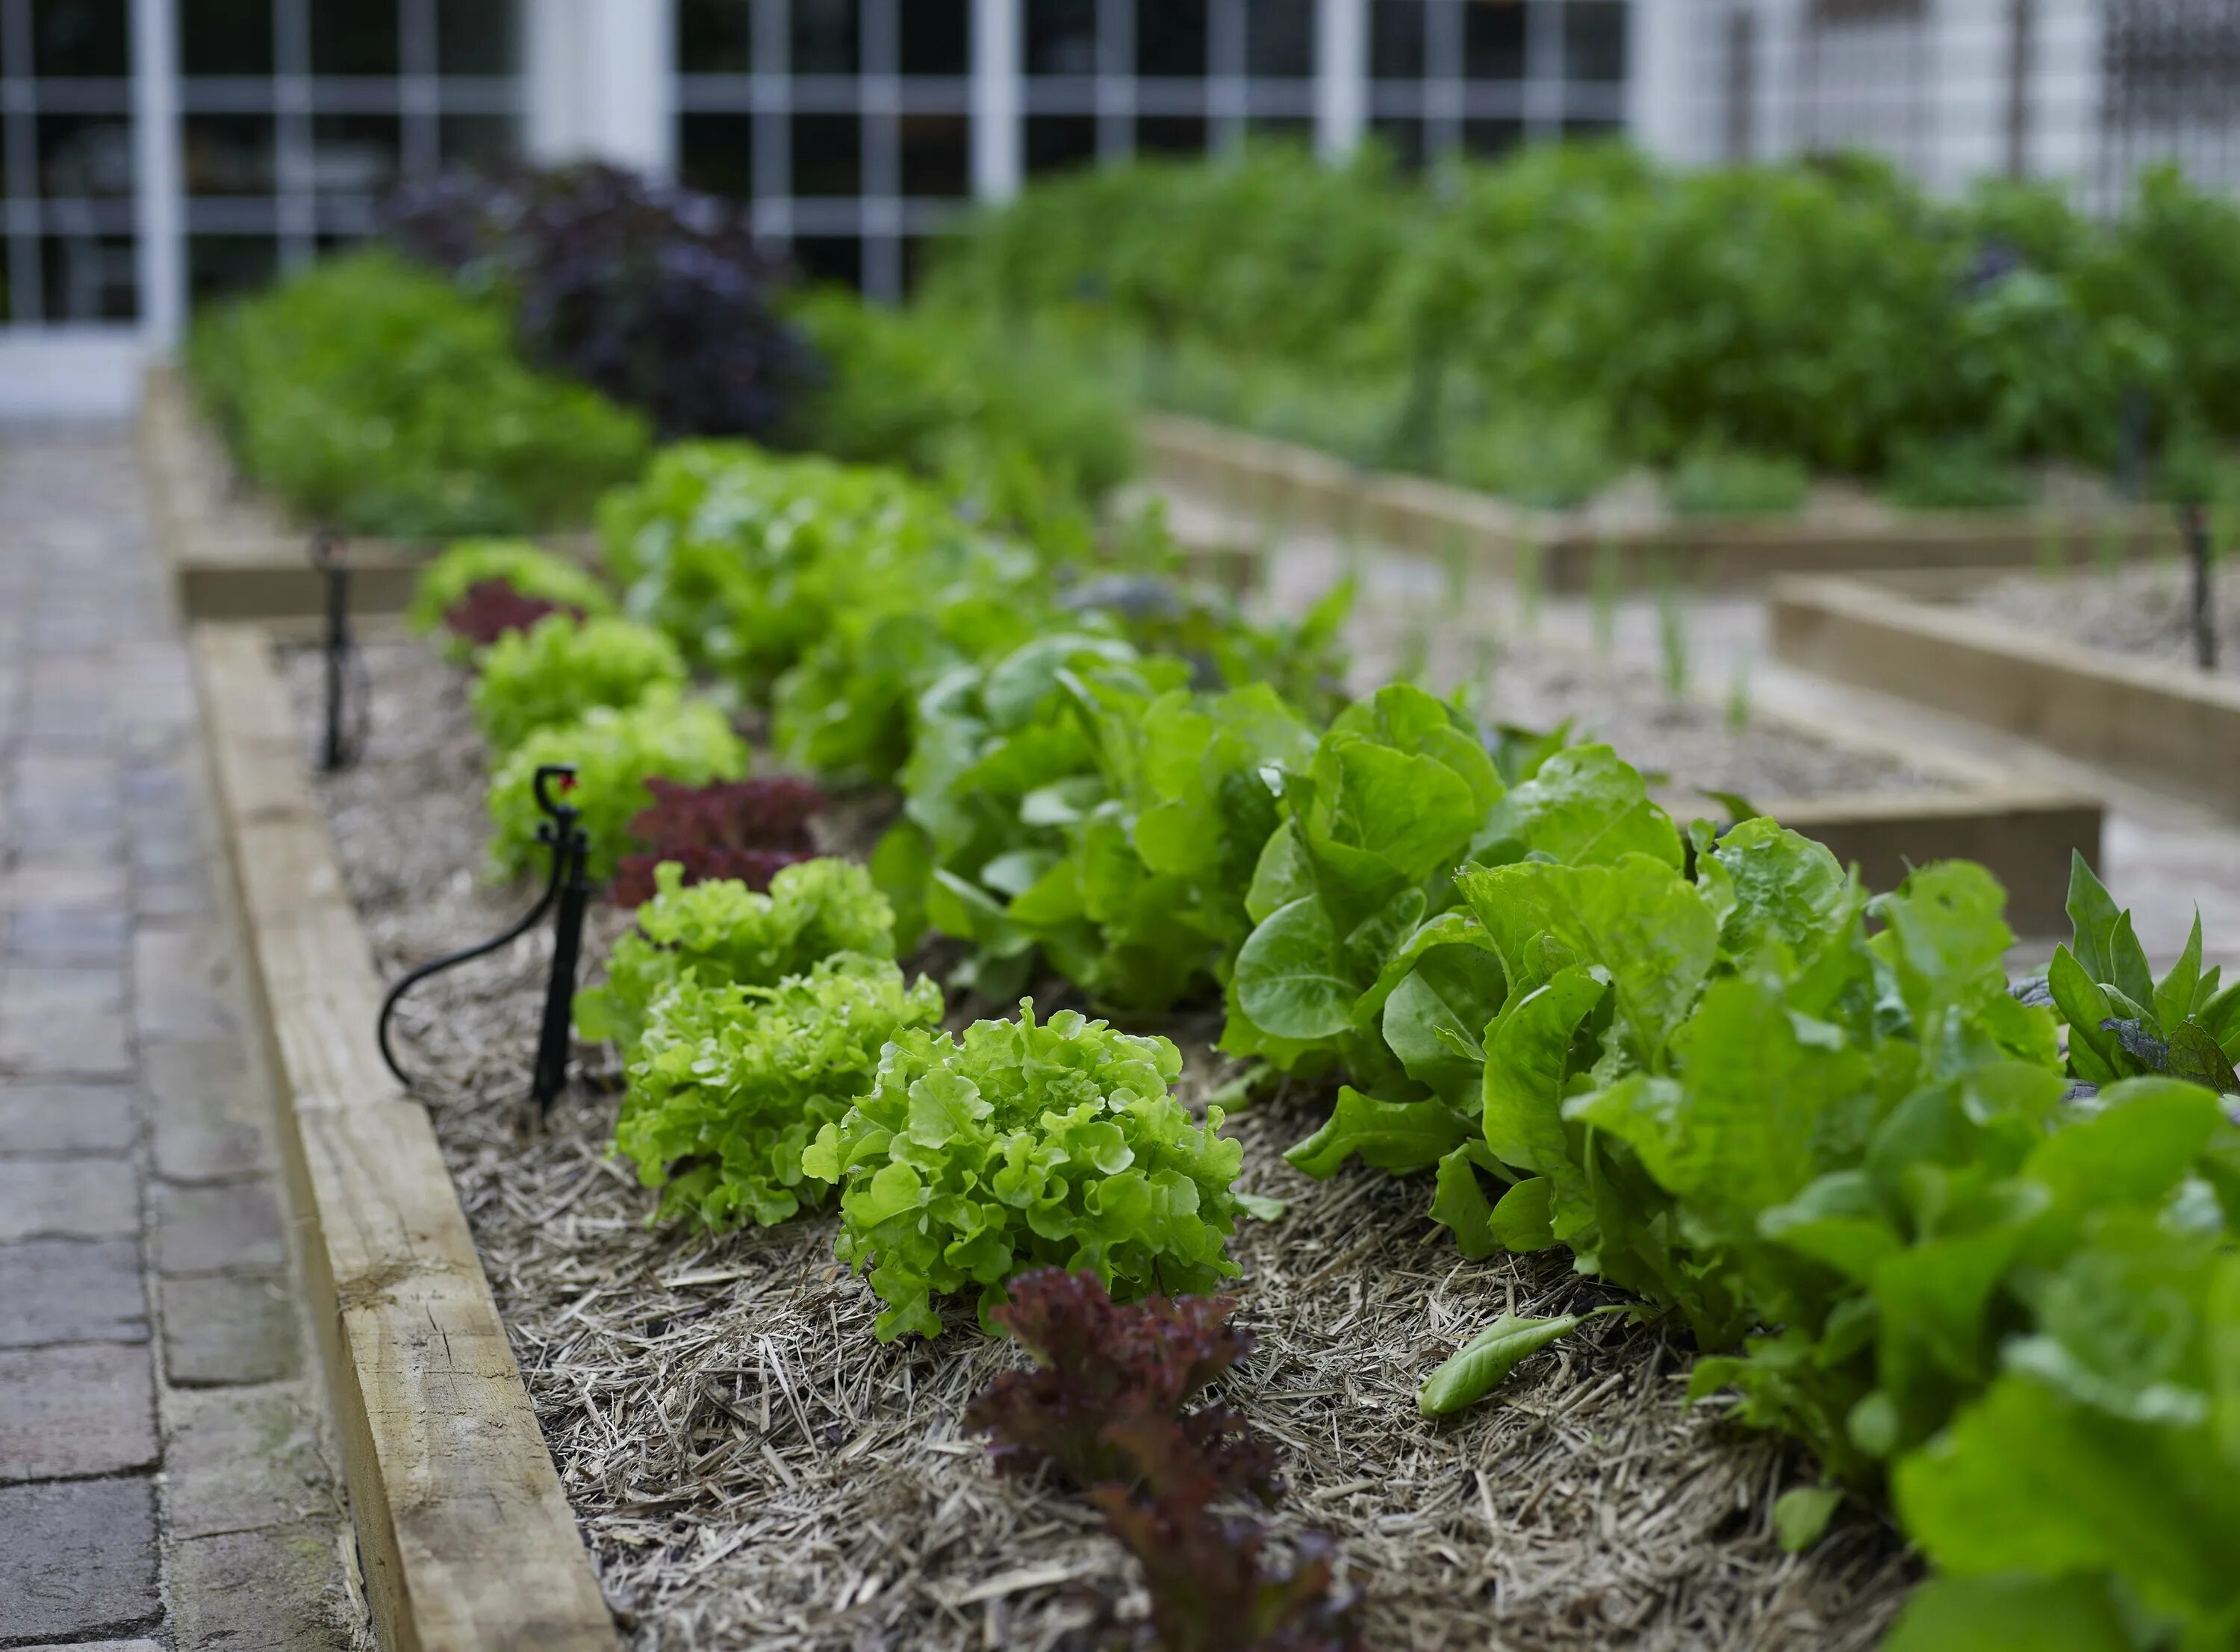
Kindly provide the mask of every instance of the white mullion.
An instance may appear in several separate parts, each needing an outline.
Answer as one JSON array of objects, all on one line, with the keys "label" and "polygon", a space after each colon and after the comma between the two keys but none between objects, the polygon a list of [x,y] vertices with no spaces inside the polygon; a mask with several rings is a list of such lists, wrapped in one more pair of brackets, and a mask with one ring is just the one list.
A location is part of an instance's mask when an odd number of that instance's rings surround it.
[{"label": "white mullion", "polygon": [[1326,162],[1342,161],[1358,149],[1366,127],[1370,73],[1368,0],[1318,0],[1316,76],[1317,150]]},{"label": "white mullion", "polygon": [[423,177],[437,170],[440,158],[440,90],[436,0],[398,0],[399,59],[400,74],[397,97],[400,122],[400,166],[404,177]]},{"label": "white mullion", "polygon": [[790,46],[787,0],[754,0],[750,23],[753,30],[754,222],[758,238],[783,246],[791,240]]},{"label": "white mullion", "polygon": [[311,90],[309,0],[273,0],[275,143],[275,221],[282,269],[297,270],[309,263],[316,253],[316,209],[311,126]]},{"label": "white mullion", "polygon": [[1564,108],[1567,65],[1564,62],[1563,0],[1525,0],[1524,68],[1521,113],[1524,137],[1529,140],[1560,135]]},{"label": "white mullion", "polygon": [[971,132],[973,192],[977,200],[997,202],[1010,200],[1018,192],[1022,173],[1022,0],[971,0]]},{"label": "white mullion", "polygon": [[37,102],[30,0],[0,0],[0,84],[6,88],[8,259],[11,326],[37,325],[44,320],[43,271],[39,236],[44,223],[38,204],[41,191],[37,143]]},{"label": "white mullion", "polygon": [[150,349],[168,351],[178,340],[185,308],[178,70],[174,0],[131,0],[130,41],[134,128],[136,261],[141,334]]},{"label": "white mullion", "polygon": [[1240,148],[1245,137],[1250,97],[1246,0],[1210,0],[1208,10],[1208,93],[1209,148],[1218,153]]},{"label": "white mullion", "polygon": [[1463,0],[1424,0],[1423,155],[1427,169],[1461,150],[1463,111],[1467,84],[1466,37]]},{"label": "white mullion", "polygon": [[1098,159],[1104,163],[1126,160],[1135,150],[1136,82],[1133,71],[1136,35],[1136,0],[1099,0],[1097,16],[1097,43],[1096,95]]},{"label": "white mullion", "polygon": [[902,294],[900,140],[899,7],[903,0],[861,0],[857,92],[860,125],[859,196],[862,201],[860,229],[862,284],[867,296],[886,302],[898,301]]}]

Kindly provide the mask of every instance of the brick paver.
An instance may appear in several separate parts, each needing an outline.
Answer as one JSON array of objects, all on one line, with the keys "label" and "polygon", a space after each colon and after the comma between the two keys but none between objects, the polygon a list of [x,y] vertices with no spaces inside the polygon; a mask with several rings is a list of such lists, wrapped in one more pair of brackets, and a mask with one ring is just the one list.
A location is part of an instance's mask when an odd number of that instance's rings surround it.
[{"label": "brick paver", "polygon": [[322,1395],[308,1362],[269,1090],[244,1029],[238,962],[208,814],[189,660],[145,534],[130,442],[123,432],[0,433],[0,1647],[70,1646],[95,1652],[326,1652],[363,1635],[343,1580],[343,1520]]}]

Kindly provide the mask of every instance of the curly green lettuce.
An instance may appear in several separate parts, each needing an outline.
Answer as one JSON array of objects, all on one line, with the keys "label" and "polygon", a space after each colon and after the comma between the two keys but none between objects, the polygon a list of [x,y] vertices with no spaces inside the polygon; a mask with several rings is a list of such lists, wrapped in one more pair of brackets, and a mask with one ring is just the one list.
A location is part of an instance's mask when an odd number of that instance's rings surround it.
[{"label": "curly green lettuce", "polygon": [[705,700],[682,697],[673,687],[660,684],[630,708],[596,707],[576,722],[538,729],[525,738],[496,767],[486,802],[494,832],[488,857],[492,876],[506,879],[543,866],[548,854],[536,835],[543,819],[532,791],[535,774],[543,765],[572,764],[577,782],[568,795],[590,839],[587,870],[595,882],[610,878],[630,843],[628,823],[653,801],[644,781],[656,776],[693,785],[744,777],[750,764],[750,751],[718,708]]},{"label": "curly green lettuce", "polygon": [[577,993],[573,1009],[578,1035],[589,1041],[611,1040],[631,1060],[657,1001],[675,983],[690,976],[709,988],[732,984],[766,988],[809,971],[827,957],[844,951],[886,960],[894,956],[893,910],[863,866],[836,858],[817,858],[779,869],[765,895],[737,880],[719,879],[683,886],[682,865],[670,861],[656,868],[657,895],[639,909],[637,928],[619,939],[612,950],[604,983]]},{"label": "curly green lettuce", "polygon": [[1231,1189],[1242,1165],[1242,1144],[1221,1137],[1222,1109],[1212,1108],[1202,1127],[1171,1094],[1181,1058],[1169,1040],[1124,1034],[1068,1010],[1039,1023],[1028,1000],[1018,1021],[979,1021],[960,1036],[913,1028],[898,1033],[883,1055],[874,1086],[841,1120],[824,1126],[803,1160],[804,1173],[840,1186],[843,1223],[836,1254],[861,1270],[886,1306],[875,1328],[883,1342],[910,1331],[934,1337],[943,1327],[930,1299],[977,1286],[981,1316],[1003,1301],[1004,1281],[1045,1265],[1093,1270],[1117,1298],[1210,1290],[1240,1271],[1225,1253],[1239,1207]]},{"label": "curly green lettuce", "polygon": [[616,1133],[616,1149],[637,1165],[642,1183],[663,1194],[655,1220],[682,1216],[717,1233],[743,1223],[773,1226],[823,1199],[830,1185],[803,1179],[802,1156],[823,1126],[836,1122],[873,1084],[883,1046],[903,1028],[937,1026],[944,1009],[939,988],[923,976],[911,983],[889,959],[843,951],[770,987],[703,983],[690,967],[655,1003],[628,1073],[628,1089]]},{"label": "curly green lettuce", "polygon": [[625,708],[637,704],[659,684],[682,690],[689,676],[682,654],[665,634],[619,617],[579,621],[566,614],[545,616],[527,632],[508,632],[483,652],[470,697],[476,720],[494,753],[508,752],[539,729],[574,722],[597,706]]},{"label": "curly green lettuce", "polygon": [[408,624],[418,634],[432,634],[442,627],[445,616],[479,583],[501,580],[524,596],[543,598],[595,617],[613,615],[616,601],[602,581],[589,570],[566,557],[542,549],[526,540],[471,538],[460,540],[425,566],[417,577],[407,611]]}]

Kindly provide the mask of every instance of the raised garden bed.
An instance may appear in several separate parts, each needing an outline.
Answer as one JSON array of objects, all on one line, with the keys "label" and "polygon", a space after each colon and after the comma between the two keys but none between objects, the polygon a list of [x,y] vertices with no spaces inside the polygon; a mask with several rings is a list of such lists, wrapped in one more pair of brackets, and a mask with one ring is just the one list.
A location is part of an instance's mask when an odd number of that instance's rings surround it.
[{"label": "raised garden bed", "polygon": [[[138,413],[137,438],[157,543],[168,564],[182,615],[191,620],[254,620],[320,614],[327,603],[325,577],[312,562],[313,535],[238,477],[217,434],[196,410],[190,390],[178,371],[159,363],[146,372]],[[421,568],[441,546],[354,537],[346,543],[352,610],[367,614],[398,612],[406,605]],[[546,536],[543,543],[579,554],[589,548],[585,535]]]},{"label": "raised garden bed", "polygon": [[[237,479],[215,432],[197,416],[188,388],[177,370],[158,363],[146,371],[139,408],[137,436],[157,542],[169,565],[181,611],[189,619],[237,620],[319,612],[325,603],[323,580],[310,561],[311,536]],[[352,545],[353,608],[369,612],[402,610],[425,552],[377,542]]]},{"label": "raised garden bed", "polygon": [[1143,419],[1140,441],[1150,481],[1177,492],[1206,499],[1249,521],[1306,526],[1365,545],[1469,556],[1478,568],[1503,577],[1536,579],[1551,591],[1586,591],[1600,576],[1637,586],[1666,572],[1690,584],[1752,582],[1779,573],[1884,571],[2030,566],[2052,545],[2074,562],[2112,546],[2123,556],[2148,556],[2176,547],[2177,532],[2168,510],[2143,506],[2062,516],[2019,512],[1897,514],[1882,506],[1817,516],[1594,521],[1576,514],[1537,511],[1430,478],[1370,471],[1306,447],[1179,416],[1157,415]]},{"label": "raised garden bed", "polygon": [[323,821],[311,796],[297,729],[263,632],[243,626],[197,629],[194,649],[215,783],[273,1070],[286,1102],[284,1147],[330,1394],[336,1407],[358,1553],[376,1629],[389,1649],[533,1646],[596,1652],[615,1640],[423,1107],[403,1095],[380,1062],[372,1031],[381,989]]},{"label": "raised garden bed", "polygon": [[[2220,756],[2240,747],[2240,685],[2229,672],[2203,673],[2146,639],[2161,623],[2144,602],[2126,607],[2118,590],[2103,594],[2091,583],[2103,576],[2072,573],[2062,629],[2050,629],[2043,596],[1994,595],[1972,602],[1910,596],[1863,582],[1826,579],[1783,581],[1771,591],[1770,614],[1775,653],[1787,663],[1975,719],[2009,734],[2056,746],[2068,756],[2131,780],[2240,816],[2240,772]],[[2138,644],[2123,654],[2095,644],[2095,639],[2129,635],[2131,625],[2146,628]],[[2152,592],[2152,574],[2137,590]]]},{"label": "raised garden bed", "polygon": [[[831,1260],[832,1218],[816,1216],[721,1241],[643,1225],[652,1200],[607,1153],[616,1098],[581,1087],[537,1130],[519,1100],[543,978],[538,944],[527,942],[422,996],[404,1024],[408,1056],[430,1075],[432,1133],[457,1193],[435,1188],[432,1153],[413,1160],[419,1196],[470,1229],[543,1434],[508,1436],[522,1484],[542,1483],[548,1443],[603,1586],[633,1643],[1055,1647],[1129,1583],[1126,1562],[1080,1503],[992,1475],[958,1417],[971,1393],[1015,1356],[963,1322],[933,1344],[874,1342],[870,1292]],[[1278,1095],[1237,1118],[1247,1190],[1290,1200],[1288,1216],[1239,1232],[1241,1319],[1259,1341],[1229,1397],[1283,1449],[1295,1489],[1277,1530],[1334,1533],[1349,1575],[1369,1589],[1369,1642],[1380,1646],[1871,1646],[1905,1596],[1914,1569],[1882,1520],[1849,1512],[1807,1555],[1783,1555],[1769,1528],[1772,1498],[1803,1469],[1792,1450],[1683,1405],[1685,1349],[1676,1332],[1605,1319],[1521,1368],[1501,1402],[1442,1424],[1417,1415],[1414,1387],[1496,1302],[1526,1311],[1605,1301],[1553,1254],[1463,1262],[1421,1217],[1427,1186],[1357,1168],[1319,1183],[1291,1172],[1279,1152],[1317,1122],[1327,1097]],[[377,1089],[365,1062],[372,979],[497,929],[526,898],[480,883],[479,754],[457,676],[403,646],[373,650],[374,737],[361,769],[315,788],[333,836],[292,831],[293,863],[248,879],[260,963],[317,985],[336,1048],[354,1053],[350,1085]],[[270,771],[304,749],[262,645],[240,632],[202,645],[220,749],[260,749]],[[237,853],[252,861],[276,809],[304,786],[297,769],[226,791]],[[278,949],[304,923],[277,895],[297,882],[317,890],[328,961]],[[1186,1049],[1189,1092],[1202,1096],[1227,1074],[1204,1048],[1210,1025],[1189,1019],[1166,1028]],[[334,1083],[305,1057],[284,1065],[302,1117]],[[393,1356],[407,1368],[441,1364],[441,1345],[424,1336]],[[336,1197],[358,1176],[404,1172],[338,1161]],[[288,995],[275,1004],[283,1052],[297,1019]],[[491,1569],[513,1599],[530,1593],[523,1573]]]},{"label": "raised garden bed", "polygon": [[1804,717],[1759,698],[1737,707],[1713,697],[1670,690],[1650,663],[1568,646],[1541,629],[1485,645],[1419,597],[1365,608],[1350,631],[1360,680],[1375,683],[1412,663],[1438,692],[1468,681],[1481,685],[1486,716],[1533,729],[1571,721],[1578,736],[1605,740],[1652,776],[1651,791],[1679,819],[1724,814],[1726,793],[1824,843],[1843,861],[1858,863],[1870,888],[1895,888],[1910,867],[1951,857],[1984,863],[2009,891],[2008,920],[2023,936],[2057,936],[2068,928],[2064,907],[2072,851],[2099,863],[2105,811],[2102,800],[1915,739],[1898,745],[1869,727]]}]

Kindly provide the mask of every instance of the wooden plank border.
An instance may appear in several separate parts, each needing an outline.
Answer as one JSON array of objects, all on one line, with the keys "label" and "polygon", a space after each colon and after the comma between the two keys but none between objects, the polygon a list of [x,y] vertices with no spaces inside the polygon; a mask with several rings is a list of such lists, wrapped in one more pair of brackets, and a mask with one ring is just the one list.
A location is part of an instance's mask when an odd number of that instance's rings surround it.
[{"label": "wooden plank border", "polygon": [[1248,519],[1307,524],[1350,541],[1429,555],[1464,554],[1490,574],[1514,578],[1532,563],[1543,587],[1562,593],[1590,590],[1598,557],[1614,553],[1621,582],[1637,588],[1666,571],[1690,583],[1746,583],[1783,573],[1897,572],[2032,566],[2051,537],[2071,563],[2084,561],[2097,537],[2113,533],[2134,557],[2177,546],[2177,529],[2169,511],[2138,506],[2087,518],[2023,513],[1924,513],[1900,523],[1855,526],[1729,517],[1607,532],[1583,530],[1572,519],[1430,479],[1363,469],[1303,446],[1177,415],[1151,415],[1140,421],[1139,437],[1150,481],[1205,497]]},{"label": "wooden plank border", "polygon": [[[255,496],[239,496],[215,436],[203,421],[177,370],[157,363],[145,374],[135,432],[156,540],[166,561],[181,613],[190,621],[240,621],[317,616],[325,610],[324,577],[310,564],[310,534],[288,523],[270,503]],[[440,546],[363,536],[347,541],[353,612],[370,616],[400,612],[407,606],[420,570]],[[588,557],[593,543],[590,534],[537,535],[538,543],[563,554]]]},{"label": "wooden plank border", "polygon": [[2163,662],[2134,660],[2050,637],[1988,616],[1963,612],[1861,581],[1822,578],[1780,580],[1770,591],[1769,616],[1774,656],[1787,664],[1970,718],[2143,785],[2185,797],[2236,818],[2240,812],[2240,683]]},{"label": "wooden plank border", "polygon": [[404,1096],[379,1059],[373,1032],[381,994],[367,943],[309,783],[303,751],[265,629],[248,624],[196,627],[191,639],[215,788],[251,966],[250,974],[288,1128],[281,1132],[343,1456],[351,1515],[377,1635],[391,1652],[466,1652],[466,1649],[614,1652],[617,1637],[530,1403],[425,1109]]}]

